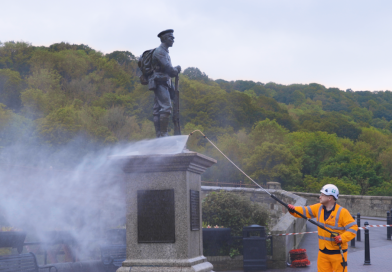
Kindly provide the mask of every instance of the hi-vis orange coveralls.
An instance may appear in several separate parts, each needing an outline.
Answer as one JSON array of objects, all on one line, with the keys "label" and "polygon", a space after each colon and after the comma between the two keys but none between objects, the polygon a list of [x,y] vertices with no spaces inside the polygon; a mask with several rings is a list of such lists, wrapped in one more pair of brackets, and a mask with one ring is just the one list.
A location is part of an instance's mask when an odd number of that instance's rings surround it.
[{"label": "hi-vis orange coveralls", "polygon": [[[330,230],[340,234],[342,241],[341,246],[344,253],[345,260],[347,261],[347,254],[348,242],[355,238],[358,228],[357,224],[347,209],[344,208],[337,204],[336,203],[328,218],[324,220],[325,207],[320,203],[309,206],[296,206],[295,210],[303,214],[308,218],[316,218],[318,223],[320,223]],[[344,270],[341,264],[343,260],[339,248],[331,234],[320,228],[318,228],[319,251],[317,263],[318,272],[339,272]],[[301,217],[294,213],[290,213],[296,217]],[[347,272],[347,268],[346,266],[345,272]]]}]

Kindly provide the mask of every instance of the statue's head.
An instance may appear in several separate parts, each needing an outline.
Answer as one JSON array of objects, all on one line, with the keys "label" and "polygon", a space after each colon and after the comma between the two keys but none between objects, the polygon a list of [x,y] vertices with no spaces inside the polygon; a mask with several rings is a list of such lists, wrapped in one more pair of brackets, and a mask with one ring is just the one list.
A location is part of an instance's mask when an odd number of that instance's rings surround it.
[{"label": "statue's head", "polygon": [[174,30],[172,29],[167,29],[169,30],[165,30],[159,33],[158,36],[160,38],[161,42],[165,44],[166,46],[171,47],[172,47],[174,42],[174,38],[173,34]]}]

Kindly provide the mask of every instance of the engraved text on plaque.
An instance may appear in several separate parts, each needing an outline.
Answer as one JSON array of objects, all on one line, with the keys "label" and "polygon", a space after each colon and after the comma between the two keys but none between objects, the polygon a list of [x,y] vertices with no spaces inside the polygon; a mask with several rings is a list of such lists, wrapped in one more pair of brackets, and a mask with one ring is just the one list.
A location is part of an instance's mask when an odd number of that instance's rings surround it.
[{"label": "engraved text on plaque", "polygon": [[190,191],[190,214],[191,226],[191,230],[200,230],[200,204],[199,191],[191,190]]}]

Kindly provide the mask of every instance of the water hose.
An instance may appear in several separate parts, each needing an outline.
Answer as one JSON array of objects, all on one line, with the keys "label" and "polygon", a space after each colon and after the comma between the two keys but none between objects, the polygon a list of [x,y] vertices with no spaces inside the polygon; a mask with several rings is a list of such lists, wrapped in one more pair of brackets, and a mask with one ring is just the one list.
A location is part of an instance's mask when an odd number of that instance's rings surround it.
[{"label": "water hose", "polygon": [[[332,238],[333,237],[340,235],[339,234],[335,232],[333,232],[317,222],[311,219],[306,217],[306,216],[295,210],[290,210],[287,203],[284,202],[278,198],[273,194],[272,194],[265,189],[256,182],[241,169],[222,152],[205,134],[199,130],[195,130],[188,135],[191,136],[194,134],[192,133],[198,132],[213,146],[233,165],[250,180],[257,186],[265,192],[275,200],[281,204],[285,207],[290,211],[297,214],[298,215],[309,222],[326,231],[330,233]],[[343,262],[341,263],[343,267],[343,272],[344,272],[345,266],[347,266],[347,263],[344,258],[343,251],[341,247],[341,244],[338,244],[340,249],[341,254],[343,259]]]}]

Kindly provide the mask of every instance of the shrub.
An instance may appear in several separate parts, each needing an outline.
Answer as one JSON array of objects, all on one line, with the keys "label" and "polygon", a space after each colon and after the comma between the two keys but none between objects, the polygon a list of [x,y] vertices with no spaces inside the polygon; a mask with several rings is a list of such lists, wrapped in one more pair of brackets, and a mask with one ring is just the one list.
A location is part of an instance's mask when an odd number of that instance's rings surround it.
[{"label": "shrub", "polygon": [[212,192],[203,200],[202,207],[202,215],[203,223],[213,226],[217,225],[231,228],[231,236],[242,236],[242,231],[243,227],[253,224],[257,224],[263,226],[268,226],[269,218],[269,214],[267,210],[260,205],[251,201],[243,195],[224,191],[223,190],[219,192]]}]

